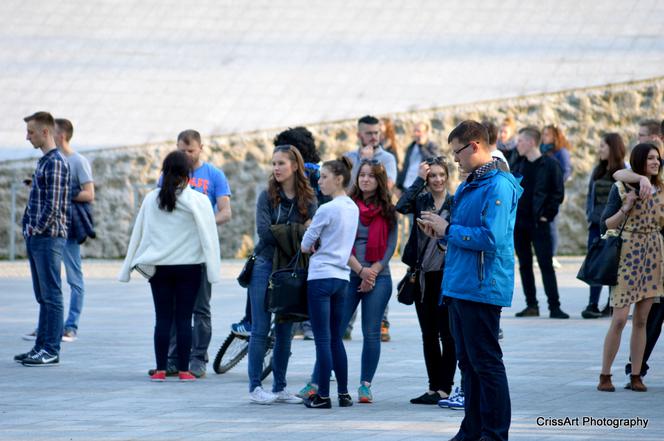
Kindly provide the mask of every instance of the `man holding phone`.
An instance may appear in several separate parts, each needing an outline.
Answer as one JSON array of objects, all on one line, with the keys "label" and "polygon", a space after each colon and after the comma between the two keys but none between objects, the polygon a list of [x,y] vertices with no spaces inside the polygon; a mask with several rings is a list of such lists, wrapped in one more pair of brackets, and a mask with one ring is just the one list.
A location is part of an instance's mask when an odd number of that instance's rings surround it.
[{"label": "man holding phone", "polygon": [[523,191],[515,178],[505,171],[505,163],[491,156],[486,127],[475,121],[464,121],[449,134],[448,141],[461,168],[470,173],[466,181],[459,186],[455,195],[449,222],[433,213],[423,213],[417,223],[427,235],[447,244],[442,292],[443,299],[449,304],[450,326],[455,341],[456,353],[462,375],[462,385],[465,395],[465,415],[458,432],[450,441],[479,440],[507,440],[511,417],[511,407],[507,377],[498,340],[501,309],[511,305],[514,286],[514,240],[513,235],[518,199]]}]

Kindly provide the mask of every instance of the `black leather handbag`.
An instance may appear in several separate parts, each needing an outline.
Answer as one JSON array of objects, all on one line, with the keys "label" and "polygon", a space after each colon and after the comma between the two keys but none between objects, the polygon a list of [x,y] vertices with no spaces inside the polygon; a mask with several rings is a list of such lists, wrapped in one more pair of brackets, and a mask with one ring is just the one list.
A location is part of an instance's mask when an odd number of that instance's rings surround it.
[{"label": "black leather handbag", "polygon": [[273,313],[287,316],[294,319],[302,319],[306,320],[308,317],[307,292],[307,268],[299,267],[301,253],[298,249],[298,251],[287,267],[273,272],[270,276],[268,283],[266,302],[266,309]]},{"label": "black leather handbag", "polygon": [[606,285],[607,286],[614,286],[618,284],[618,271],[623,240],[622,234],[629,215],[628,213],[621,227],[617,236],[608,236],[595,239],[589,248],[587,254],[577,275],[578,279],[592,286]]},{"label": "black leather handbag", "polygon": [[407,272],[400,282],[397,285],[397,302],[407,305],[411,305],[414,303],[416,296],[420,296],[420,287],[419,278],[420,268],[408,268]]},{"label": "black leather handbag", "polygon": [[251,280],[252,273],[256,258],[256,253],[250,255],[246,262],[237,279],[238,282],[241,287],[246,288],[248,287]]}]

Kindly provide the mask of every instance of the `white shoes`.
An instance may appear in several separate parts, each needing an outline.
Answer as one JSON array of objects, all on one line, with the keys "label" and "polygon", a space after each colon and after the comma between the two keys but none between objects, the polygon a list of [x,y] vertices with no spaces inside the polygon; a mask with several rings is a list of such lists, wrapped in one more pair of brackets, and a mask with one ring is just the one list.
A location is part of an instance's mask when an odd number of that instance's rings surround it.
[{"label": "white shoes", "polygon": [[257,386],[250,394],[250,401],[255,404],[268,405],[274,403],[277,399],[277,395],[266,391],[261,388],[263,387]]},{"label": "white shoes", "polygon": [[293,404],[299,404],[303,403],[303,399],[291,393],[286,389],[276,393],[276,402],[280,403]]}]

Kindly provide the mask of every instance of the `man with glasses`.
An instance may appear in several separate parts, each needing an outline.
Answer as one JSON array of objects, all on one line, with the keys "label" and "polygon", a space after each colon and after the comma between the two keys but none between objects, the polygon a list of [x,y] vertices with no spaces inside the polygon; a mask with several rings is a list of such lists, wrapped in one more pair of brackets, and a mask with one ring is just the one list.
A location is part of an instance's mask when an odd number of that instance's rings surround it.
[{"label": "man with glasses", "polygon": [[503,162],[491,156],[486,128],[477,121],[464,121],[451,132],[448,138],[455,160],[463,171],[469,173],[468,178],[457,188],[449,222],[433,213],[423,213],[418,223],[424,233],[447,245],[442,291],[443,300],[449,305],[450,326],[454,341],[465,396],[464,417],[458,432],[452,441],[483,440],[507,440],[511,417],[511,406],[508,383],[501,349],[498,340],[500,316],[502,308],[511,306],[514,284],[514,228],[518,199],[523,191],[514,177],[507,172]]},{"label": "man with glasses", "polygon": [[405,156],[403,167],[397,176],[396,186],[399,192],[403,191],[411,186],[418,175],[419,166],[422,161],[439,155],[439,149],[438,145],[429,140],[430,125],[426,122],[420,122],[415,124],[412,143],[408,147]]},{"label": "man with glasses", "polygon": [[351,181],[353,186],[360,167],[360,161],[363,159],[373,159],[384,165],[388,179],[388,188],[392,190],[397,178],[397,168],[395,156],[384,150],[380,143],[380,121],[376,118],[367,114],[358,120],[358,130],[357,134],[359,145],[358,149],[344,154],[353,162],[353,168],[351,172]]}]

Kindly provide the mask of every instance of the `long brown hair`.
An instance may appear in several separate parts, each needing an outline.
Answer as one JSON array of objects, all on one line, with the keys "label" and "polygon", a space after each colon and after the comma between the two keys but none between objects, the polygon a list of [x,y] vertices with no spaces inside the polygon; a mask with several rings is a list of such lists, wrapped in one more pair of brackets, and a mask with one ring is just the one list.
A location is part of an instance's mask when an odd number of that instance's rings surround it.
[{"label": "long brown hair", "polygon": [[[371,204],[380,208],[381,216],[387,220],[392,229],[396,224],[396,211],[392,202],[392,198],[387,183],[387,175],[384,167],[380,162],[373,160],[362,160],[355,180],[353,189],[350,196],[354,200],[361,200],[367,205]],[[363,192],[359,189],[359,177],[363,167],[369,166],[377,182],[377,187],[375,192],[369,197],[365,199]]]},{"label": "long brown hair", "polygon": [[571,146],[569,142],[564,135],[562,131],[558,126],[554,125],[546,125],[541,132],[548,130],[552,131],[554,140],[553,144],[554,144],[552,151],[556,152],[564,148],[571,152]]},{"label": "long brown hair", "polygon": [[[295,163],[298,166],[295,172],[295,197],[299,214],[304,219],[309,219],[309,208],[311,204],[315,199],[314,193],[304,172],[304,164],[303,159],[299,151],[294,147],[290,145],[276,146],[273,154],[279,152],[286,153],[290,161]],[[276,181],[272,172],[268,181],[268,195],[274,209],[281,203],[282,199],[280,190],[282,190],[281,184]]]},{"label": "long brown hair", "polygon": [[655,150],[660,160],[660,171],[657,175],[650,178],[652,184],[660,190],[664,189],[664,184],[661,177],[661,152],[657,145],[648,142],[638,144],[632,149],[630,157],[630,163],[632,171],[642,176],[647,176],[646,168],[647,166],[647,159],[651,150]]},{"label": "long brown hair", "polygon": [[617,133],[608,133],[603,136],[602,139],[609,147],[609,155],[608,160],[600,160],[598,165],[593,172],[592,179],[597,180],[607,175],[612,176],[617,171],[625,168],[624,159],[625,159],[626,149],[622,137]]}]

